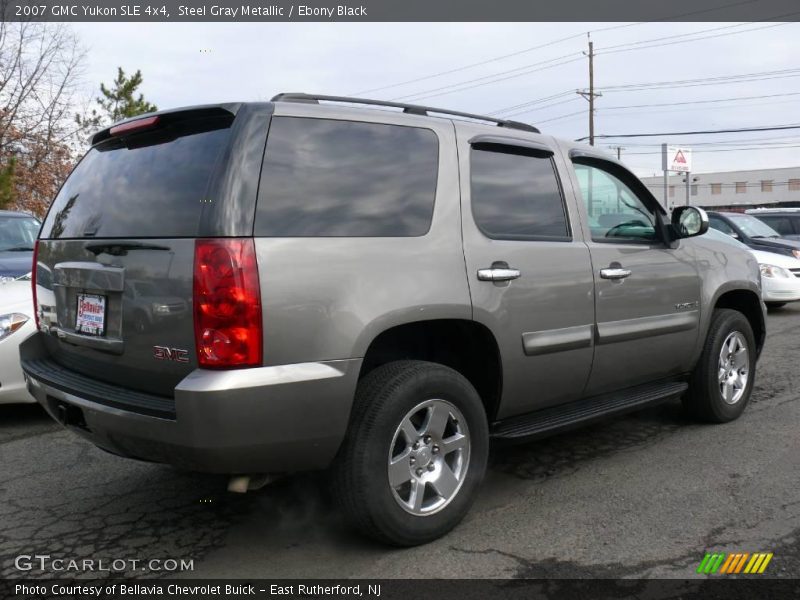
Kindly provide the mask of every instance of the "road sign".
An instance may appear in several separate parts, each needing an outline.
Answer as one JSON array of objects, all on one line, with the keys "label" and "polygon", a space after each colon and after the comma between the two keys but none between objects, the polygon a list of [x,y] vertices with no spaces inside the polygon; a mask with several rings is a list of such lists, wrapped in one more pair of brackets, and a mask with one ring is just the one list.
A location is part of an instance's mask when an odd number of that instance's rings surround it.
[{"label": "road sign", "polygon": [[671,146],[662,143],[662,170],[670,172],[691,172],[691,149],[683,147]]}]

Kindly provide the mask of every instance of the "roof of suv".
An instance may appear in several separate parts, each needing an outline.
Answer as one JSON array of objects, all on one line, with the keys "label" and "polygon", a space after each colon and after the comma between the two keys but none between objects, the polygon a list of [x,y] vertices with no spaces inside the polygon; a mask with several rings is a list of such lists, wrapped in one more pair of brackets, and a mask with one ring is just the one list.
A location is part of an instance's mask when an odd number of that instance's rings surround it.
[{"label": "roof of suv", "polygon": [[521,130],[536,133],[541,133],[539,129],[529,124],[490,116],[438,108],[420,105],[343,96],[322,95],[299,93],[280,93],[272,98],[271,102],[292,102],[308,104],[320,104],[320,102],[328,102],[394,108],[402,109],[402,113],[424,116],[440,115],[445,116],[452,116],[493,123],[500,127]]},{"label": "roof of suv", "polygon": [[0,217],[11,218],[36,218],[35,216],[27,213],[18,211],[0,210]]},{"label": "roof of suv", "polygon": [[[344,105],[350,108],[365,110],[372,108],[390,108],[401,109],[400,114],[406,114],[410,116],[439,117],[450,118],[454,117],[513,130],[539,134],[540,130],[532,125],[526,123],[484,115],[419,105],[352,97],[297,93],[279,93],[271,99],[271,103],[295,103],[310,105]],[[91,138],[91,144],[95,145],[109,138],[113,129],[125,124],[157,116],[165,117],[190,112],[200,115],[218,115],[222,114],[235,115],[243,104],[259,104],[257,103],[221,103],[181,107],[146,113],[118,121],[96,132]]]},{"label": "roof of suv", "polygon": [[796,215],[800,214],[800,207],[787,207],[783,208],[765,208],[749,209],[744,212],[747,214],[756,216],[759,215]]}]

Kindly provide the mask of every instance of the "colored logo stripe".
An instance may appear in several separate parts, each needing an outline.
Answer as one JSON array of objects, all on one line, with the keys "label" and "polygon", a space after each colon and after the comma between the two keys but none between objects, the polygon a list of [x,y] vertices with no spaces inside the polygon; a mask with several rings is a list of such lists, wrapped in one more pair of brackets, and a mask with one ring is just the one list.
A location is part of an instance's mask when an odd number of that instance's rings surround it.
[{"label": "colored logo stripe", "polygon": [[764,573],[767,566],[773,557],[773,553],[751,553],[706,553],[696,571],[697,573],[712,574],[719,572],[721,574],[759,574]]}]

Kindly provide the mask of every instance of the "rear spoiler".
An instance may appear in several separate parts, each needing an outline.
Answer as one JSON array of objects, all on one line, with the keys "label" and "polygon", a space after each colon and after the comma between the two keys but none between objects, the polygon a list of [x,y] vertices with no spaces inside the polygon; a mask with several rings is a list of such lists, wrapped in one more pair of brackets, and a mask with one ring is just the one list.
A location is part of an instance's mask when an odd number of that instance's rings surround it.
[{"label": "rear spoiler", "polygon": [[212,105],[201,105],[189,107],[183,107],[141,114],[134,117],[116,122],[92,135],[89,143],[94,146],[112,137],[111,130],[120,126],[142,120],[158,117],[157,121],[159,125],[199,118],[228,117],[234,117],[241,107],[241,103],[227,103]]}]

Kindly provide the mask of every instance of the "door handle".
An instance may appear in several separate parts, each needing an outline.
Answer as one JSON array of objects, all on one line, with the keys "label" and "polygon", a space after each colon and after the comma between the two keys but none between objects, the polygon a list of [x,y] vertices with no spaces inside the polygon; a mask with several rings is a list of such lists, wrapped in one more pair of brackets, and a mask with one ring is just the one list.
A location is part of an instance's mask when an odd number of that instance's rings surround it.
[{"label": "door handle", "polygon": [[619,280],[624,279],[631,275],[631,271],[627,269],[621,268],[606,268],[600,270],[600,277],[604,279],[615,280]]},{"label": "door handle", "polygon": [[495,282],[510,281],[518,278],[521,276],[521,272],[517,269],[510,268],[506,267],[502,268],[494,267],[495,268],[479,269],[477,274],[479,281],[491,281]]}]

